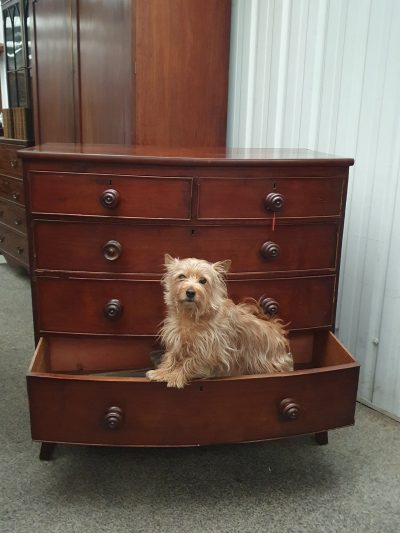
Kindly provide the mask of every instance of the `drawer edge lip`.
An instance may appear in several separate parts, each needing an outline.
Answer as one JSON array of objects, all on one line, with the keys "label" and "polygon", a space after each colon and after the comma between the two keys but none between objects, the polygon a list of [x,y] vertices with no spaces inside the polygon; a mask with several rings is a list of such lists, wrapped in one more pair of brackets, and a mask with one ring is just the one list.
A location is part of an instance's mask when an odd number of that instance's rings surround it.
[{"label": "drawer edge lip", "polygon": [[0,221],[0,228],[2,228],[2,227],[11,232],[14,233],[20,237],[27,239],[27,235],[26,231],[22,231],[13,226],[11,226],[8,224],[2,221]]},{"label": "drawer edge lip", "polygon": [[[186,388],[195,387],[199,384],[211,384],[233,382],[248,382],[264,380],[288,378],[295,376],[331,373],[345,371],[356,370],[360,367],[359,363],[354,360],[354,362],[344,363],[336,365],[324,367],[319,367],[272,374],[259,374],[210,379],[203,379],[193,380]],[[143,377],[125,377],[111,376],[113,377],[90,375],[68,374],[60,374],[49,372],[37,372],[32,369],[35,363],[36,355],[36,351],[26,375],[28,379],[34,378],[71,381],[96,382],[119,382],[145,384],[149,386],[161,388],[167,388],[164,383],[153,382]]]},{"label": "drawer edge lip", "polygon": [[[195,442],[187,444],[133,444],[127,443],[121,444],[109,443],[77,442],[46,439],[45,442],[64,445],[63,444],[78,446],[108,447],[113,448],[188,448],[210,446],[217,446],[233,444],[255,444],[269,441],[273,441],[300,437],[311,436],[318,432],[329,431],[329,432],[352,427],[355,425],[354,416],[352,421],[343,425],[336,426],[320,427],[317,428],[311,432],[300,433],[296,433],[288,435],[269,437],[253,440],[226,441],[203,443],[199,444]],[[31,437],[32,442],[36,442],[40,443],[44,442],[42,439]]]}]

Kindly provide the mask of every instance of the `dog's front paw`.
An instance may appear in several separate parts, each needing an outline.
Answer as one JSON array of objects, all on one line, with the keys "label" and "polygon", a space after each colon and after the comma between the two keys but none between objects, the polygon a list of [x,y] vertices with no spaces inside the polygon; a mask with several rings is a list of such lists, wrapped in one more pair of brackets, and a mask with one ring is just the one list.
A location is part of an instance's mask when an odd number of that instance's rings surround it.
[{"label": "dog's front paw", "polygon": [[157,370],[151,370],[146,372],[146,376],[149,380],[154,381],[161,382],[166,381],[166,377],[165,373],[161,371],[156,369]]},{"label": "dog's front paw", "polygon": [[183,374],[170,374],[167,379],[167,387],[172,388],[177,388],[182,389],[187,383],[187,382]]}]

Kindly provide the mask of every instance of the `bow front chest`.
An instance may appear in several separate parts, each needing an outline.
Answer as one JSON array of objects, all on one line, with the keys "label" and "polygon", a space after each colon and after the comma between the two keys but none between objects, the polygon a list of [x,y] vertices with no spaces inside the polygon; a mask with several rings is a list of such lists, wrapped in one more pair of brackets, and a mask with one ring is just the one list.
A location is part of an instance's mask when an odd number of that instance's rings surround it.
[{"label": "bow front chest", "polygon": [[[348,169],[354,161],[304,150],[157,149],[146,147],[54,144],[35,147],[19,152],[23,159],[32,277],[33,304],[37,349],[27,376],[33,439],[46,443],[66,443],[129,446],[179,446],[265,440],[316,432],[322,440],[329,429],[353,424],[359,365],[333,335]],[[277,314],[289,324],[291,349],[295,360],[295,370],[289,373],[194,381],[182,390],[167,389],[166,384],[149,382],[138,370],[151,366],[151,353],[159,348],[156,335],[165,312],[160,282],[165,252],[179,258],[195,257],[212,261],[232,259],[232,268],[228,278],[228,294],[236,303],[248,296],[259,300],[266,314]]]}]

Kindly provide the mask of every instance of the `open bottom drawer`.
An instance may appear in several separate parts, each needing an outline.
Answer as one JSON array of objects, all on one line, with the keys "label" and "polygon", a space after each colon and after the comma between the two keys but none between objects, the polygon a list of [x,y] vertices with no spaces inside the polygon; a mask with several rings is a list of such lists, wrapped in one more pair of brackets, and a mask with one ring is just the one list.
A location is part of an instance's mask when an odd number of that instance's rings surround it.
[{"label": "open bottom drawer", "polygon": [[[260,375],[208,380],[197,380],[181,390],[167,388],[165,384],[152,382],[143,377],[129,377],[63,373],[52,366],[52,354],[44,338],[40,340],[27,377],[33,439],[46,442],[128,446],[182,446],[257,441],[324,431],[354,423],[354,416],[359,366],[331,332],[317,332],[308,344],[310,352],[309,368],[282,374]],[[77,357],[72,351],[71,358]]]}]

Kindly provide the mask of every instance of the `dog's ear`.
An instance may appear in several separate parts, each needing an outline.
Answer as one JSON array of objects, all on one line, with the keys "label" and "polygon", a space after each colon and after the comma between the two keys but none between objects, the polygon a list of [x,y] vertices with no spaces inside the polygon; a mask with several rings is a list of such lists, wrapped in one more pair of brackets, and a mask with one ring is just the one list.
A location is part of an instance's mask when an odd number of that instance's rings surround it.
[{"label": "dog's ear", "polygon": [[175,263],[176,260],[170,255],[169,254],[165,254],[164,257],[164,263],[167,268],[171,266]]},{"label": "dog's ear", "polygon": [[231,260],[227,259],[229,260],[220,261],[213,264],[214,269],[219,273],[223,275],[224,275],[229,272],[231,265]]}]

